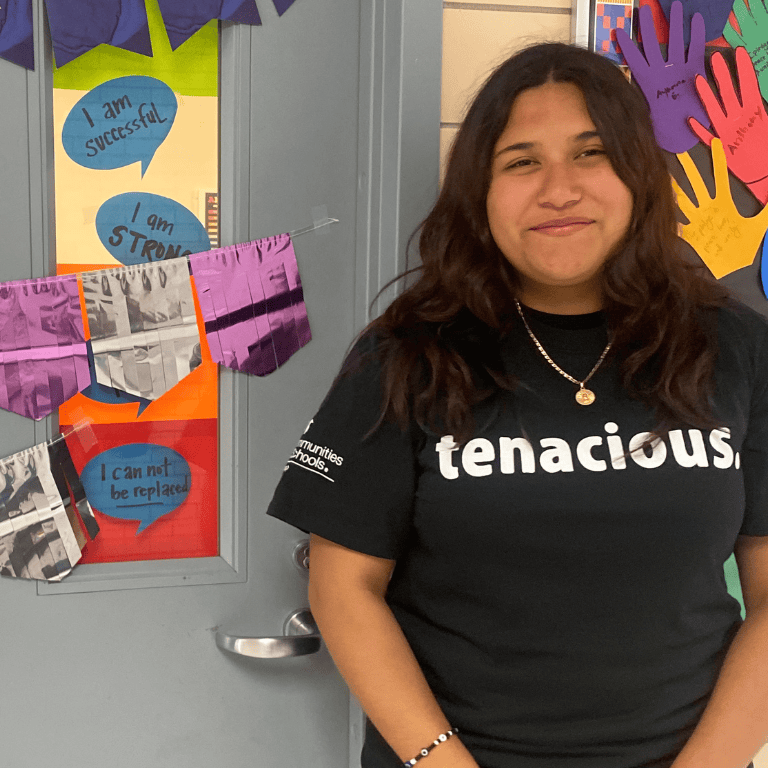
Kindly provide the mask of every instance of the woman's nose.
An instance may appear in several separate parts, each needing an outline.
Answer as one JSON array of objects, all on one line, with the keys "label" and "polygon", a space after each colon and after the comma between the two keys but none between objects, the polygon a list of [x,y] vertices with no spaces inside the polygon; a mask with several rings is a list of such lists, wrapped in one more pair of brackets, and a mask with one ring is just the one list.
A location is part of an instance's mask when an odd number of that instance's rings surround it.
[{"label": "woman's nose", "polygon": [[541,177],[542,182],[538,197],[539,204],[546,207],[557,208],[567,208],[578,202],[581,198],[581,187],[574,169],[565,163],[555,163],[546,168]]}]

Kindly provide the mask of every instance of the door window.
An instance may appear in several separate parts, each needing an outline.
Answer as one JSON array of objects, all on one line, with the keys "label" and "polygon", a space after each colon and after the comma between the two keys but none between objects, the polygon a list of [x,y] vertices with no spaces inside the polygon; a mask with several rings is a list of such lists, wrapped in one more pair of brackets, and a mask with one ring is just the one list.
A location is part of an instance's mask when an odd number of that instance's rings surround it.
[{"label": "door window", "polygon": [[[82,302],[96,307],[108,326],[123,314],[129,321],[132,339],[121,341],[120,352],[100,353],[95,345],[90,350],[92,386],[65,403],[58,413],[62,433],[86,422],[91,426],[74,432],[67,440],[102,530],[85,548],[79,569],[67,580],[71,589],[87,571],[87,564],[214,558],[219,554],[218,369],[210,357],[194,291],[188,291],[189,314],[197,315],[200,338],[184,343],[176,332],[151,333],[155,327],[166,327],[172,305],[164,306],[157,289],[178,272],[180,290],[189,277],[174,258],[219,246],[219,24],[213,20],[173,52],[156,5],[147,4],[153,55],[149,57],[103,44],[53,72],[53,116],[55,179],[55,246],[57,274],[84,273]],[[90,328],[95,343],[103,328]]]}]

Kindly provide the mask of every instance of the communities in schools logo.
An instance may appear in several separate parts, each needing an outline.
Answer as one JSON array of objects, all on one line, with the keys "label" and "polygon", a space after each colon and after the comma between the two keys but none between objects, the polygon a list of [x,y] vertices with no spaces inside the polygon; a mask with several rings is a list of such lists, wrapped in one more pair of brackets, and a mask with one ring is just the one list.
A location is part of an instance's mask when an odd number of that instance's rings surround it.
[{"label": "communities in schools logo", "polygon": [[[320,445],[302,438],[294,450],[285,469],[291,464],[319,475],[330,482],[336,482],[332,476],[334,468],[342,466],[343,458],[326,446]],[[308,431],[314,420],[312,419],[305,429],[304,434]]]}]

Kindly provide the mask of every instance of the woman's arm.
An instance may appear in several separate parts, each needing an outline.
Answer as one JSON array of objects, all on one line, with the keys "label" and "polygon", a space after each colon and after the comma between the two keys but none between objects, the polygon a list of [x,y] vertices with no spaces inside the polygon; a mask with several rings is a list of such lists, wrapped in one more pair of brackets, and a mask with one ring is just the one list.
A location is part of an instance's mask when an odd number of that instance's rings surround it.
[{"label": "woman's arm", "polygon": [[711,698],[693,734],[673,764],[671,768],[743,768],[768,740],[768,536],[739,536],[735,549],[747,617],[731,644]]},{"label": "woman's arm", "polygon": [[[408,643],[384,598],[395,561],[371,556],[354,551],[312,534],[311,541],[309,597],[311,609],[335,664],[377,730],[405,763],[454,725],[446,719],[429,687]],[[417,763],[425,768],[480,768],[458,737],[454,736]]]}]

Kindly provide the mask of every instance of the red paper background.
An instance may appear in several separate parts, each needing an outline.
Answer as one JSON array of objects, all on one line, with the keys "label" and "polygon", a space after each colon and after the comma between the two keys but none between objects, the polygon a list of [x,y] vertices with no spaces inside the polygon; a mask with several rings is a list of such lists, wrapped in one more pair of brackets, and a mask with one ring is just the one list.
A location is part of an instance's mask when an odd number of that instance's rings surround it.
[{"label": "red paper background", "polygon": [[[139,521],[113,518],[94,510],[101,529],[99,535],[84,548],[81,562],[88,563],[216,556],[218,552],[217,419],[198,419],[186,421],[151,421],[115,424],[94,424],[69,436],[66,441],[79,474],[90,459],[109,449],[131,443],[154,443],[175,450],[185,458],[191,469],[190,491],[186,499],[178,508],[156,521],[137,536]],[[66,434],[67,427],[61,427]]]}]

